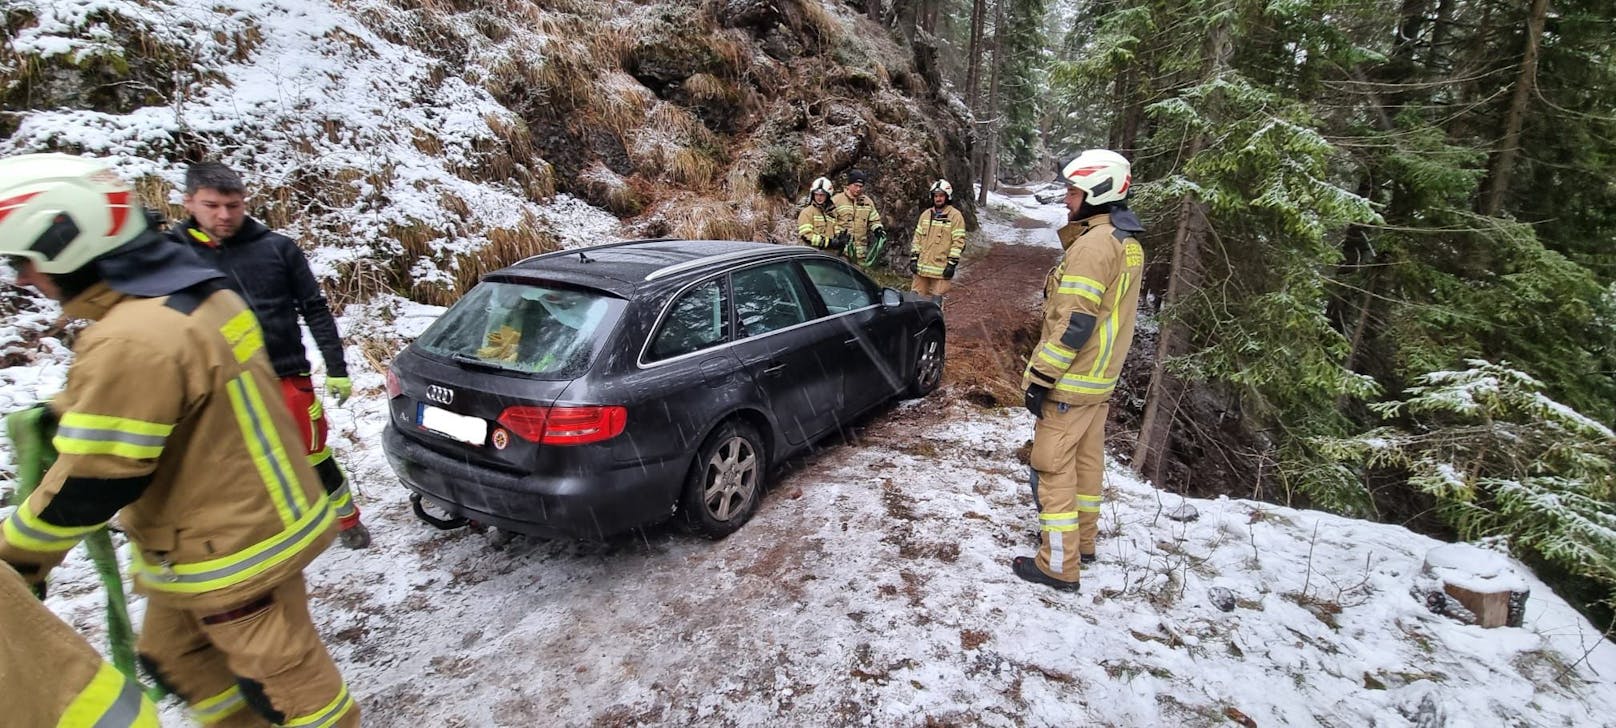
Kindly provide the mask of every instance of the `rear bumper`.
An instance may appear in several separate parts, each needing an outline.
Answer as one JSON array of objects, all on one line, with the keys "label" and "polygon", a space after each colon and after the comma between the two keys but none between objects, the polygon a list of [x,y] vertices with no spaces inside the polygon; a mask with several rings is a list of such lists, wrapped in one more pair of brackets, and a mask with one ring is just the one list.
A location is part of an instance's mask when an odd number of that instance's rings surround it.
[{"label": "rear bumper", "polygon": [[624,463],[561,476],[519,475],[470,463],[438,453],[402,435],[391,423],[383,430],[383,449],[393,470],[407,488],[451,515],[529,535],[557,538],[601,539],[637,527],[657,523],[671,516],[685,477],[685,462]]}]

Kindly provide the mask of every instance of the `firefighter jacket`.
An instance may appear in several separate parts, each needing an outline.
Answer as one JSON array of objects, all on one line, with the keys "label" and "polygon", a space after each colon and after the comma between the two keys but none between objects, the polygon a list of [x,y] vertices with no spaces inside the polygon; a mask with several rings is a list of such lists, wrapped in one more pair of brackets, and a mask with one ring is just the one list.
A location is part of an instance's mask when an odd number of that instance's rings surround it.
[{"label": "firefighter jacket", "polygon": [[301,452],[298,436],[263,348],[263,332],[241,299],[214,279],[162,297],[134,297],[98,283],[64,305],[67,315],[96,320],[79,335],[65,390],[50,403],[58,422],[53,444],[59,455],[38,488],[0,526],[0,558],[37,582],[85,535],[103,526],[116,512],[133,546],[131,567],[135,588],[155,604],[198,611],[230,608],[299,572],[335,538],[335,517],[316,475]]},{"label": "firefighter jacket", "polygon": [[342,340],[321,288],[311,272],[306,258],[295,242],[249,217],[238,232],[229,239],[216,242],[189,220],[169,230],[169,237],[193,248],[202,259],[225,273],[227,285],[245,300],[262,325],[265,347],[277,377],[306,376],[311,370],[304,349],[300,319],[307,324],[324,360],[328,377],[347,377]]},{"label": "firefighter jacket", "polygon": [[948,264],[957,264],[964,248],[966,237],[966,227],[963,215],[951,205],[946,205],[941,209],[929,207],[922,211],[916,226],[910,252],[916,261],[917,275],[934,278],[942,278]]},{"label": "firefighter jacket", "polygon": [[849,198],[844,191],[838,193],[832,198],[837,232],[848,231],[852,242],[859,246],[867,245],[874,231],[884,228],[873,197],[861,194],[857,200]]},{"label": "firefighter jacket", "polygon": [[[1065,226],[1058,232],[1065,252],[1046,280],[1044,316],[1040,339],[1024,373],[1023,388],[1035,383],[1049,388],[1048,400],[1078,405],[1107,402],[1133,339],[1144,253],[1137,239],[1144,231],[1137,218],[1131,211],[1119,210],[1110,214],[1099,214]],[[1073,313],[1093,316],[1093,327],[1088,339],[1074,348],[1062,339],[1073,323]]]},{"label": "firefighter jacket", "polygon": [[810,203],[801,210],[798,217],[798,227],[799,239],[806,245],[822,249],[831,247],[836,230],[834,208],[829,203],[824,207]]},{"label": "firefighter jacket", "polygon": [[141,686],[107,663],[77,632],[53,614],[28,589],[23,579],[11,568],[0,563],[0,687],[0,711],[9,726],[90,726],[112,728],[160,728],[155,707],[142,693]]}]

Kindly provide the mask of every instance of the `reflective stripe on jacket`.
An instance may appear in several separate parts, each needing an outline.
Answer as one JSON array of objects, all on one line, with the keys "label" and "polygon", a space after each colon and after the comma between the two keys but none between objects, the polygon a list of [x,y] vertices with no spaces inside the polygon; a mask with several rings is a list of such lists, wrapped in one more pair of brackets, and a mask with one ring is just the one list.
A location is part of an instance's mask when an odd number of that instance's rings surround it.
[{"label": "reflective stripe on jacket", "polygon": [[[1049,400],[1071,404],[1088,404],[1108,401],[1133,339],[1144,253],[1137,239],[1112,224],[1111,216],[1103,213],[1063,227],[1058,233],[1066,252],[1046,280],[1044,320],[1039,343],[1033,351],[1024,374],[1023,388],[1035,382],[1050,387]],[[1074,312],[1095,317],[1093,332],[1076,352],[1060,342]]]},{"label": "reflective stripe on jacket", "polygon": [[76,631],[54,615],[30,591],[21,576],[10,567],[0,563],[0,687],[0,709],[8,726],[56,726],[60,728],[160,728],[155,706],[142,695],[141,686],[110,665]]},{"label": "reflective stripe on jacket", "polygon": [[800,211],[798,218],[798,231],[799,239],[808,245],[818,248],[826,248],[830,246],[836,230],[834,214],[813,204],[809,204]]},{"label": "reflective stripe on jacket", "polygon": [[936,278],[942,277],[948,264],[952,262],[957,263],[963,251],[966,239],[966,227],[963,215],[950,204],[939,211],[931,206],[922,211],[916,226],[910,252],[917,262],[918,275]]},{"label": "reflective stripe on jacket", "polygon": [[849,198],[844,191],[836,194],[832,199],[837,231],[848,230],[853,243],[860,245],[866,244],[872,231],[883,227],[880,215],[876,208],[876,201],[869,195],[862,195],[856,200]]},{"label": "reflective stripe on jacket", "polygon": [[218,288],[180,304],[180,297],[134,298],[98,284],[64,306],[70,316],[97,319],[78,338],[65,390],[51,402],[60,423],[54,443],[60,455],[37,490],[0,527],[0,559],[47,569],[57,564],[79,538],[103,524],[115,507],[131,542],[135,589],[157,602],[192,610],[227,608],[300,571],[334,539],[334,514],[306,457],[266,355],[260,325],[235,293]]}]

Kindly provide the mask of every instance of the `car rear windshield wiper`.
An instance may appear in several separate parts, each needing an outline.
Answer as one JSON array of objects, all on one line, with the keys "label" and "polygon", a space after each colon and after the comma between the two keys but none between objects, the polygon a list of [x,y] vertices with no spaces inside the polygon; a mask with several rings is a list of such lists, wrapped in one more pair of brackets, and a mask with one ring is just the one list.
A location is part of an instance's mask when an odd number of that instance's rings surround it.
[{"label": "car rear windshield wiper", "polygon": [[459,353],[451,355],[451,359],[464,368],[478,369],[486,371],[505,371],[507,368],[500,365],[467,355]]}]

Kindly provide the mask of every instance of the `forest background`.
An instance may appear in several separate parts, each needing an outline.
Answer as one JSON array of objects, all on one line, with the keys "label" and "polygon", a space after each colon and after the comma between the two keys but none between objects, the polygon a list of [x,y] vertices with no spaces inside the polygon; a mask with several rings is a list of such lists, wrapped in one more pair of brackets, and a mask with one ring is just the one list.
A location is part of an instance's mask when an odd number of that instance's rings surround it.
[{"label": "forest background", "polygon": [[916,17],[914,37],[967,51],[943,54],[975,113],[975,166],[986,183],[1044,176],[1062,157],[1083,148],[1108,145],[1133,159],[1138,190],[1131,202],[1149,227],[1147,297],[1159,314],[1121,402],[1134,466],[1159,485],[1197,493],[1255,497],[1403,523],[1443,536],[1487,540],[1528,559],[1564,592],[1609,623],[1616,586],[1616,439],[1616,253],[1616,5],[1598,0],[1156,0],[898,0],[893,18]]}]

